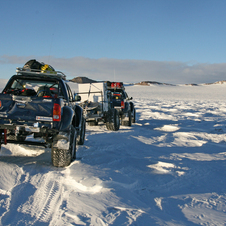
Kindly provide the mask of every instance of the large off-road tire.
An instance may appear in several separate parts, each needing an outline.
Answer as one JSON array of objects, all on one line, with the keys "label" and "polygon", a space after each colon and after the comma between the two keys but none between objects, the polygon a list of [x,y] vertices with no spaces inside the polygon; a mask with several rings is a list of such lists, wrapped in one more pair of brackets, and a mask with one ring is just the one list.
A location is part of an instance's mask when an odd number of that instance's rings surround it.
[{"label": "large off-road tire", "polygon": [[132,123],[135,123],[136,121],[136,109],[134,107],[132,117]]},{"label": "large off-road tire", "polygon": [[128,114],[128,120],[124,121],[122,121],[122,125],[125,126],[131,126],[132,124],[132,119],[131,112],[129,109]]},{"label": "large off-road tire", "polygon": [[70,165],[71,161],[74,159],[76,159],[76,135],[74,126],[71,126],[70,132],[70,136],[69,138],[70,140],[69,149],[62,149],[55,147],[57,140],[54,140],[52,144],[51,156],[53,165],[56,167],[64,167]]},{"label": "large off-road tire", "polygon": [[106,126],[108,130],[115,131],[119,130],[120,126],[120,120],[118,111],[115,109],[111,109],[111,110],[108,115],[107,118],[106,122]]},{"label": "large off-road tire", "polygon": [[77,138],[77,144],[79,145],[83,145],[85,140],[85,135],[86,127],[86,123],[85,118],[82,117],[81,128],[80,133]]},{"label": "large off-road tire", "polygon": [[71,155],[71,161],[76,159],[76,143],[77,145],[76,141],[77,135],[75,129],[75,127],[73,126],[71,126],[71,130],[70,141],[70,147],[69,147]]}]

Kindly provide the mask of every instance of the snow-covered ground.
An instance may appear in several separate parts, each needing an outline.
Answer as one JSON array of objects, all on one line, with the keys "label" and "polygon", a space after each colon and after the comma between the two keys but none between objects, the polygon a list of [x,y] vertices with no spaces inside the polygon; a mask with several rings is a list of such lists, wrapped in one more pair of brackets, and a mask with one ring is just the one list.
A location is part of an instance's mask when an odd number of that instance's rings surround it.
[{"label": "snow-covered ground", "polygon": [[137,112],[137,122],[131,127],[122,126],[118,132],[110,132],[102,125],[93,127],[87,126],[85,145],[78,147],[76,160],[67,168],[56,168],[51,165],[51,150],[32,146],[7,144],[2,146],[0,154],[0,225],[115,225],[137,225],[141,226],[158,225],[226,225],[226,179],[225,175],[226,167],[226,112],[225,95],[226,85],[194,86],[127,86],[126,89],[129,95],[133,97]]}]

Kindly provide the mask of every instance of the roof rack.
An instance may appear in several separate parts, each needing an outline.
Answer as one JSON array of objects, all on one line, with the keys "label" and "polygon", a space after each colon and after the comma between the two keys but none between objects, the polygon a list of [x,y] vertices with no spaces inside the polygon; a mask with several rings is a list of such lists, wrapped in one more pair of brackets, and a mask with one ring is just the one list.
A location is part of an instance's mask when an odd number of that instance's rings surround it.
[{"label": "roof rack", "polygon": [[30,74],[38,76],[37,75],[52,77],[56,77],[66,80],[66,76],[63,72],[59,71],[46,71],[35,69],[26,69],[19,67],[17,67],[16,70],[17,75],[23,75]]}]

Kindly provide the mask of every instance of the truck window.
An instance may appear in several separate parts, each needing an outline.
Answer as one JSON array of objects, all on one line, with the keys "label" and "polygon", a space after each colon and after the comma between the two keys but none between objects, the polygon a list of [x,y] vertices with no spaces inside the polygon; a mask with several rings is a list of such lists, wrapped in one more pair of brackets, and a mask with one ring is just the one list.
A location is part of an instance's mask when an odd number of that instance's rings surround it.
[{"label": "truck window", "polygon": [[72,100],[73,102],[73,97],[72,92],[69,86],[67,85],[69,84],[66,84],[67,90],[68,95],[70,103]]},{"label": "truck window", "polygon": [[[39,96],[37,97],[45,96],[54,97],[52,98],[57,98],[58,96],[62,96],[62,92],[61,87],[60,87],[58,82],[56,81],[43,80],[27,78],[16,78],[16,79],[12,81],[12,82],[4,91],[4,93],[16,95],[31,96]],[[48,91],[48,95],[47,95],[47,91]]]}]

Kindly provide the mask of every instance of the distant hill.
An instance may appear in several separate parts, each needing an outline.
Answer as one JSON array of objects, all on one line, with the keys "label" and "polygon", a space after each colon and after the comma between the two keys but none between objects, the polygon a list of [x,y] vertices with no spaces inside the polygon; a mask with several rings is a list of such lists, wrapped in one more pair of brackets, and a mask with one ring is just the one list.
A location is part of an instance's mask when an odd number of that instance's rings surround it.
[{"label": "distant hill", "polygon": [[135,83],[135,85],[142,85],[146,86],[155,85],[166,85],[175,86],[172,84],[166,83],[162,83],[154,81],[141,81],[143,82]]},{"label": "distant hill", "polygon": [[93,83],[97,82],[97,81],[90,79],[86,77],[76,77],[71,80],[70,81],[77,83]]},{"label": "distant hill", "polygon": [[198,84],[192,83],[190,84],[184,84],[187,86],[200,86]]},{"label": "distant hill", "polygon": [[223,81],[219,81],[212,83],[205,83],[205,85],[219,84],[226,84],[226,80],[221,80]]},{"label": "distant hill", "polygon": [[[148,86],[152,85],[166,85],[175,86],[177,85],[166,83],[162,83],[154,81],[141,81],[143,82],[135,83],[135,85],[138,85]],[[222,84],[226,84],[226,80],[221,80],[223,81],[219,81],[212,83],[196,84],[197,83],[183,84],[186,86],[192,86],[207,85]]]}]

